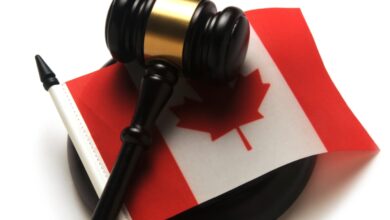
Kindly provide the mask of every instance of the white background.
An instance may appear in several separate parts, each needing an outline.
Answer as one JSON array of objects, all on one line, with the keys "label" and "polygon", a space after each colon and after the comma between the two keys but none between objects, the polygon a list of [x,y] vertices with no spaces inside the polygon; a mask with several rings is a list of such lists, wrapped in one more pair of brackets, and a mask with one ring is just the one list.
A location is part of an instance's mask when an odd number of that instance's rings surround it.
[{"label": "white background", "polygon": [[[105,46],[104,33],[105,16],[111,1],[81,0],[19,0],[19,1],[0,1],[0,75],[0,132],[2,140],[0,148],[0,219],[87,219],[91,215],[84,208],[73,185],[67,163],[66,150],[66,132],[47,93],[43,90],[38,78],[33,55],[40,53],[56,73],[62,82],[95,70],[108,60],[110,56]],[[389,27],[390,17],[388,1],[373,0],[369,1],[350,0],[338,1],[309,1],[245,0],[242,9],[279,6],[297,6],[301,7],[315,39],[328,71],[346,101],[381,149],[377,155],[366,153],[338,153],[322,156],[317,165],[314,175],[304,193],[282,219],[286,220],[293,219],[303,220],[322,219],[390,219],[388,208],[390,193],[390,125],[389,84],[390,38]],[[228,1],[219,0],[219,5],[235,4],[240,5],[239,0]]]}]

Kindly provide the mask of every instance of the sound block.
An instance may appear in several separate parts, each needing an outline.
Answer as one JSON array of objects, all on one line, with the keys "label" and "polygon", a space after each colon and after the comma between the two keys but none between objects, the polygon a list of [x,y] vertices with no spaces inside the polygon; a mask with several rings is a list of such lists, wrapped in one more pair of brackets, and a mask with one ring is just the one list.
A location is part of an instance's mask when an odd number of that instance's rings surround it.
[{"label": "sound block", "polygon": [[[173,220],[197,220],[201,219],[208,220],[216,220],[220,219],[229,220],[272,220],[276,219],[284,213],[293,203],[301,193],[306,185],[312,173],[316,160],[316,156],[306,158],[296,161],[268,173],[219,196],[170,218]],[[97,195],[71,140],[68,137],[67,147],[70,170],[76,187],[86,207],[92,211],[96,206],[98,199]]]}]

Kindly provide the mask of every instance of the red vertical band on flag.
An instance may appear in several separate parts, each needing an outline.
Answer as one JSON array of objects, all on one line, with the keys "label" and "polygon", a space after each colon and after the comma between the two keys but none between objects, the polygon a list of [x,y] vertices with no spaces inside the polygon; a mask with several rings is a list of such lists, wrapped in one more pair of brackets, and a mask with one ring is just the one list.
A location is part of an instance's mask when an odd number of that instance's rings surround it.
[{"label": "red vertical band on flag", "polygon": [[376,145],[345,103],[326,71],[313,38],[300,10],[298,9],[263,9],[246,12],[246,14],[252,25],[285,79],[328,151],[347,150],[372,150],[377,149]]},{"label": "red vertical band on flag", "polygon": [[[129,126],[134,112],[137,91],[122,65],[116,64],[96,72],[76,79],[68,82],[67,85],[87,126],[108,169],[111,170],[121,147],[120,134],[123,128]],[[153,145],[142,160],[142,162],[139,167],[139,172],[134,176],[135,181],[131,188],[127,206],[133,220],[145,220],[166,219],[198,204],[168,147],[160,134],[156,131]]]}]

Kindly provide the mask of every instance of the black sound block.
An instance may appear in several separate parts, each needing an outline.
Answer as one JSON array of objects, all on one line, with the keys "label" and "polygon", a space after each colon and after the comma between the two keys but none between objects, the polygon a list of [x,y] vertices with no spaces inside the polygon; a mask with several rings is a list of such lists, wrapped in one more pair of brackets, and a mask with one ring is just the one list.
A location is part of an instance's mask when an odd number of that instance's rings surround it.
[{"label": "black sound block", "polygon": [[[170,218],[173,220],[209,220],[217,220],[221,219],[226,220],[272,220],[276,219],[280,216],[288,209],[301,193],[306,185],[312,173],[316,160],[316,156],[306,158],[296,161],[268,173],[219,196]],[[68,159],[71,172],[75,185],[85,205],[92,211],[97,204],[98,198],[84,168],[71,140],[68,137],[67,149],[68,147]]]}]

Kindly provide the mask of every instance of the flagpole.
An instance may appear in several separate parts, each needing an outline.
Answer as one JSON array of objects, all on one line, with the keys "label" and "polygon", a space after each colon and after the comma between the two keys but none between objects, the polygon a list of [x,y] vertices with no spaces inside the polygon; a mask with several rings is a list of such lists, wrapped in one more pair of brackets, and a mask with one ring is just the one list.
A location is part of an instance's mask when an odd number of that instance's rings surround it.
[{"label": "flagpole", "polygon": [[[39,74],[39,76],[45,90],[49,93],[62,120],[67,130],[69,136],[72,141],[79,156],[97,194],[100,197],[107,182],[109,173],[106,167],[104,165],[104,171],[99,161],[103,161],[103,160],[98,152],[91,152],[91,149],[97,149],[92,138],[89,133],[80,113],[79,113],[75,104],[71,99],[70,94],[66,86],[60,83],[55,74],[46,63],[38,54],[35,58]],[[123,207],[118,217],[121,220],[129,220],[129,215],[127,209]],[[95,160],[97,156],[99,160]]]}]

